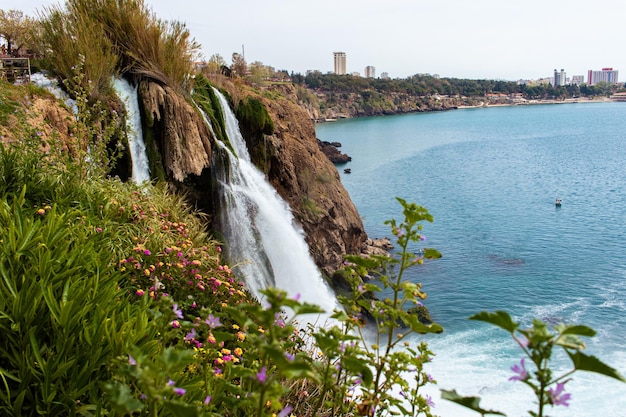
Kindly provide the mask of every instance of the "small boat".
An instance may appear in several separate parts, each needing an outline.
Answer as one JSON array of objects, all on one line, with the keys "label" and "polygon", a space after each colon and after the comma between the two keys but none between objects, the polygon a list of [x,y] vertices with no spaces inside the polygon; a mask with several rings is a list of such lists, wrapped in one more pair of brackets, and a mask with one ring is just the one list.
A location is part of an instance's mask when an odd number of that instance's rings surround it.
[{"label": "small boat", "polygon": [[557,207],[561,207],[562,203],[562,200],[557,198],[555,201],[555,206]]},{"label": "small boat", "polygon": [[344,173],[348,174],[351,173],[351,169],[350,168],[346,168],[345,170],[344,168]]}]

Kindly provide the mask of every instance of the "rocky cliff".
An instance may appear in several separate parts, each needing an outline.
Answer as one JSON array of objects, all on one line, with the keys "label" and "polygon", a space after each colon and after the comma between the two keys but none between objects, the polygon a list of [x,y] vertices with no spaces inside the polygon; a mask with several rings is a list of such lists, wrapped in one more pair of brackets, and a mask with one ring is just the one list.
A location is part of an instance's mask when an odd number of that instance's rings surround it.
[{"label": "rocky cliff", "polygon": [[[311,119],[317,122],[346,118],[351,118],[367,116],[374,116],[420,112],[441,111],[454,109],[464,106],[477,106],[482,105],[484,101],[479,98],[456,96],[433,95],[423,96],[395,92],[391,93],[384,93],[368,90],[357,93],[351,92],[335,92],[316,90],[307,95],[300,94],[299,101],[302,107],[306,109]],[[311,94],[315,95],[315,100],[311,100]]]},{"label": "rocky cliff", "polygon": [[[320,149],[312,122],[307,112],[297,105],[293,87],[287,86],[265,91],[255,90],[244,84],[222,79],[217,84],[232,100],[236,113],[240,115],[240,126],[254,162],[266,175],[270,182],[288,203],[303,229],[315,262],[326,275],[331,276],[341,266],[344,254],[368,251],[367,238],[360,216],[341,182],[336,168]],[[215,138],[197,108],[188,97],[159,81],[141,79],[138,90],[142,114],[142,122],[152,178],[170,182],[185,193],[193,205],[207,212],[210,221],[216,209],[212,158],[215,154]],[[63,144],[71,153],[74,148],[72,130],[75,125],[74,116],[51,97],[30,98],[33,130],[44,137],[60,135]],[[265,121],[271,128],[260,126],[245,110],[261,111]],[[5,129],[0,131],[5,139],[10,140],[11,134]],[[129,172],[128,167],[118,167],[119,172]],[[121,158],[121,165],[128,164],[128,159]],[[118,112],[121,105],[112,103]]]},{"label": "rocky cliff", "polygon": [[274,124],[271,132],[245,122],[245,118],[240,118],[240,126],[254,162],[267,176],[270,182],[289,204],[296,218],[301,224],[314,259],[323,272],[329,276],[340,267],[346,253],[359,253],[364,250],[367,238],[360,216],[341,182],[337,169],[320,149],[316,138],[314,126],[307,112],[298,105],[294,87],[290,85],[278,85],[263,91],[255,91],[245,85],[226,81],[220,85],[233,99],[237,114],[251,99],[260,101]]}]

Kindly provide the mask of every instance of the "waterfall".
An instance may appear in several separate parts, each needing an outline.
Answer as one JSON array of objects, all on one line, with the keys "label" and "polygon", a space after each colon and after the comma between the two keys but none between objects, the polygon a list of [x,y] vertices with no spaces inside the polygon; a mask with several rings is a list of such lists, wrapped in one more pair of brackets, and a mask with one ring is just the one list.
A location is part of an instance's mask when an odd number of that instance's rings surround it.
[{"label": "waterfall", "polygon": [[139,184],[150,181],[150,177],[149,164],[144,143],[141,122],[141,114],[139,110],[137,87],[133,87],[125,80],[121,78],[114,78],[113,86],[120,99],[125,105],[127,113],[127,128],[129,139],[128,139],[132,164],[132,180]]},{"label": "waterfall", "polygon": [[53,94],[57,99],[62,101],[72,110],[73,114],[77,114],[78,112],[76,101],[70,98],[68,94],[59,87],[56,78],[50,78],[44,73],[39,72],[31,75],[31,82],[36,85],[45,89]]},{"label": "waterfall", "polygon": [[245,278],[249,288],[257,297],[261,298],[260,290],[271,286],[284,290],[292,297],[299,295],[301,300],[315,304],[330,312],[337,306],[336,298],[322,277],[310,254],[301,229],[297,227],[288,204],[280,197],[261,172],[252,163],[244,140],[239,129],[238,122],[225,98],[218,90],[214,89],[215,93],[219,98],[226,127],[227,136],[235,153],[225,144],[217,143],[226,155],[222,172],[218,172],[220,187],[221,208],[220,219],[222,231],[228,244],[227,253],[236,271]]}]

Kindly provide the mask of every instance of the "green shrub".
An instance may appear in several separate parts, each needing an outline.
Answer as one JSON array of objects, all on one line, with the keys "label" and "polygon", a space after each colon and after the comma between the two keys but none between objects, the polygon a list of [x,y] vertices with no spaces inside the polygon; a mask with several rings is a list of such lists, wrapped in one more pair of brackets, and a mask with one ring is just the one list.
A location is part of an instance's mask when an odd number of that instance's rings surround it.
[{"label": "green shrub", "polygon": [[254,134],[261,134],[271,135],[274,131],[274,126],[270,116],[262,102],[258,99],[249,97],[248,98],[239,102],[236,111],[237,118],[241,124],[245,125],[248,130]]}]

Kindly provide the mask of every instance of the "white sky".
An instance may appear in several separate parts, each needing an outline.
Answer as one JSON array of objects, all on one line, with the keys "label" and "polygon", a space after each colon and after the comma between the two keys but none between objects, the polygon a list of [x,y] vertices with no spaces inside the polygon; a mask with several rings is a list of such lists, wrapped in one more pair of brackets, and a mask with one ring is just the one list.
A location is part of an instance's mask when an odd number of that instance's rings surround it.
[{"label": "white sky", "polygon": [[[564,68],[568,77],[587,74],[587,70],[611,67],[622,72],[620,80],[626,81],[626,24],[623,19],[626,12],[626,2],[622,0],[605,0],[597,3],[589,0],[327,0],[302,1],[298,0],[145,0],[160,19],[185,21],[193,37],[202,45],[205,59],[217,52],[230,64],[233,51],[241,54],[243,45],[247,63],[258,61],[279,69],[303,73],[307,70],[333,71],[333,51],[344,51],[347,55],[347,71],[364,74],[365,66],[372,65],[376,68],[376,75],[386,72],[393,78],[402,78],[418,73],[438,74],[443,77],[516,80],[551,77],[554,69]],[[64,3],[54,0],[0,0],[0,9],[20,9],[33,17],[44,6]]]}]

